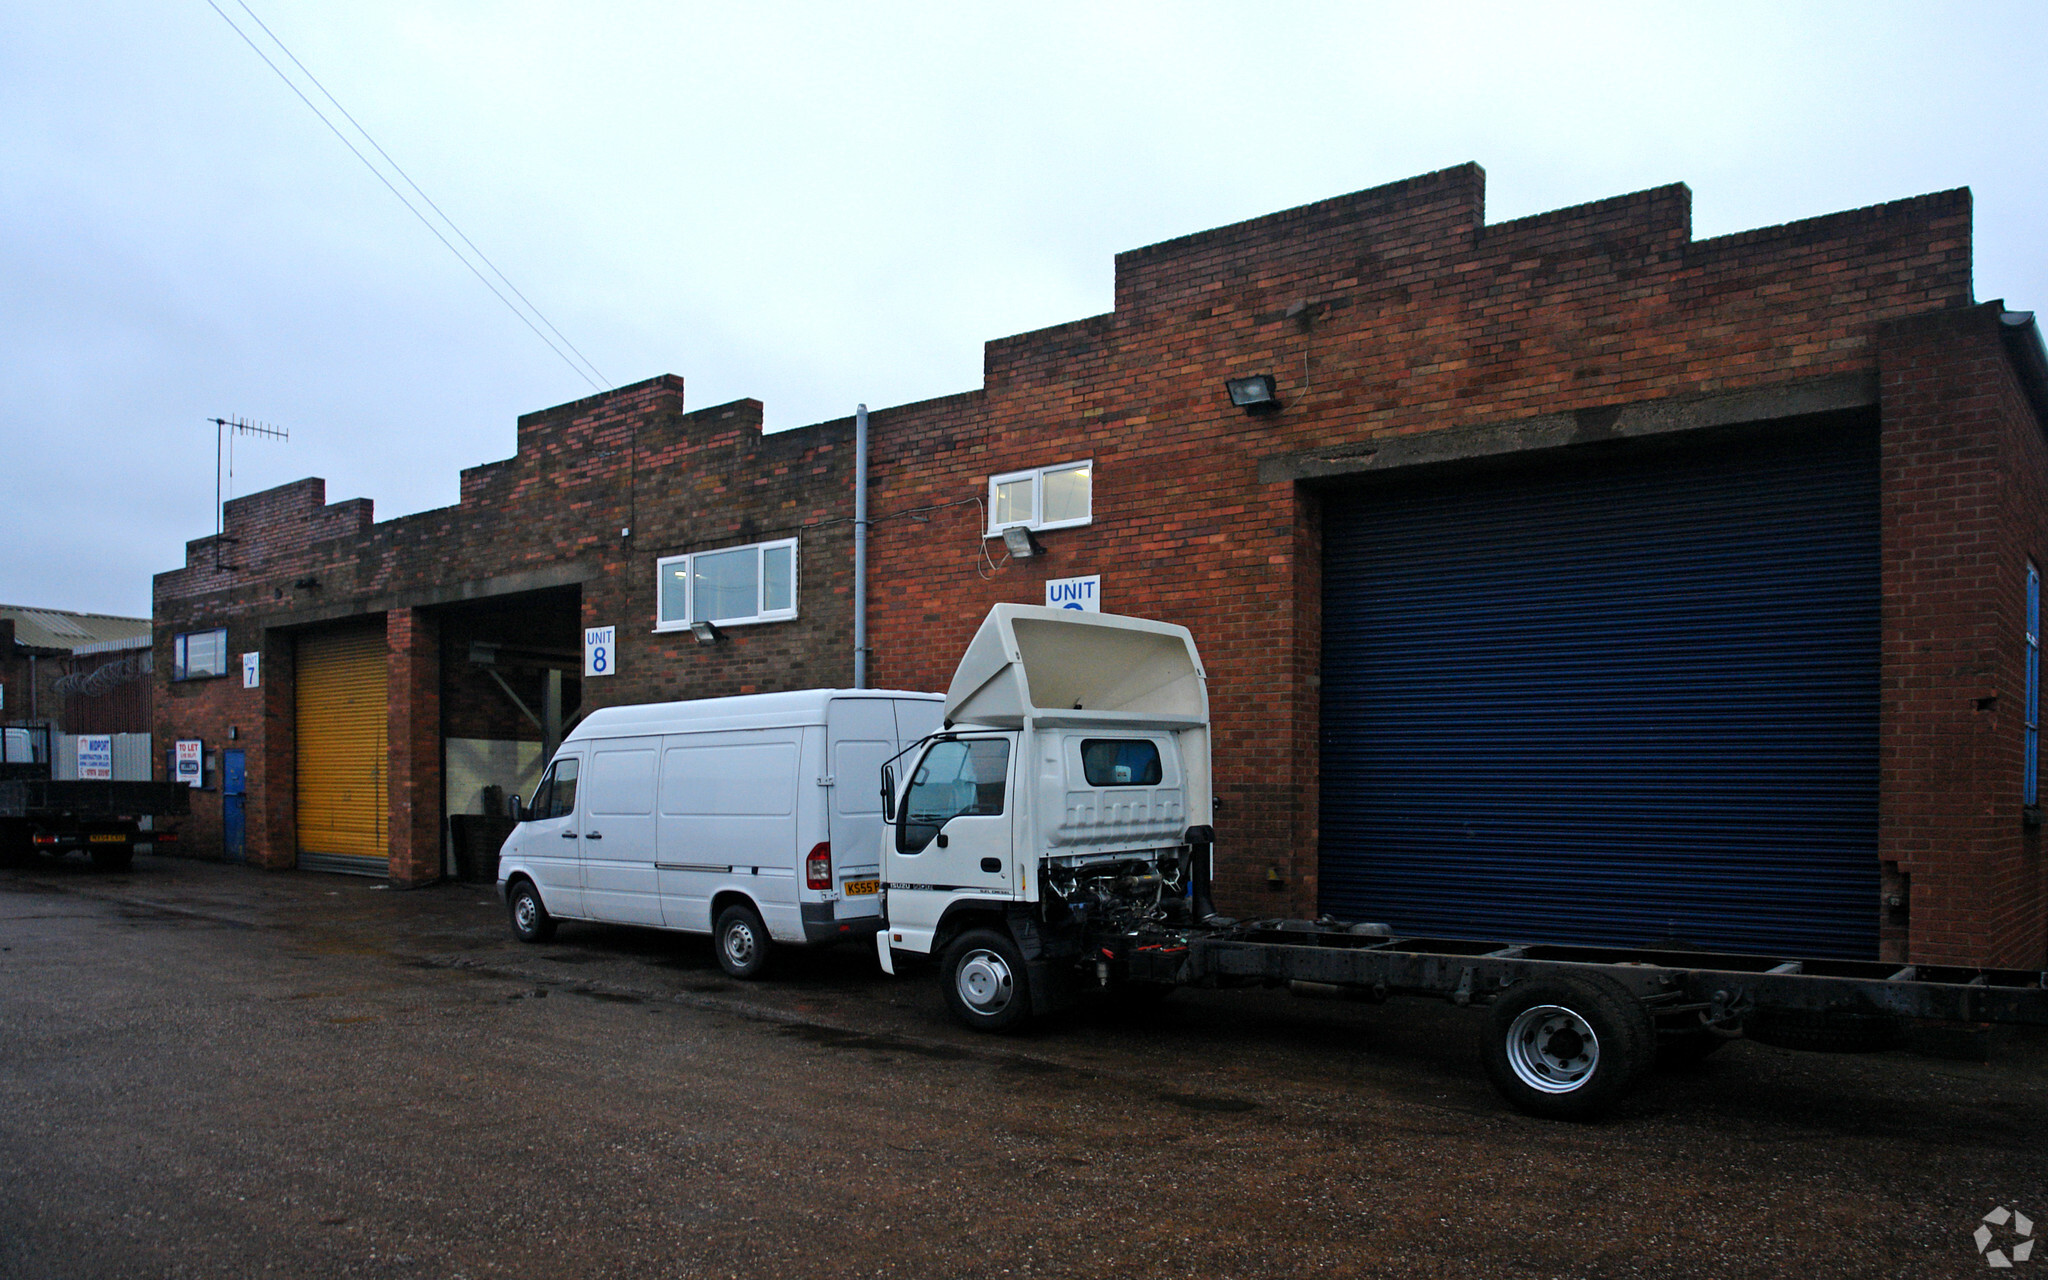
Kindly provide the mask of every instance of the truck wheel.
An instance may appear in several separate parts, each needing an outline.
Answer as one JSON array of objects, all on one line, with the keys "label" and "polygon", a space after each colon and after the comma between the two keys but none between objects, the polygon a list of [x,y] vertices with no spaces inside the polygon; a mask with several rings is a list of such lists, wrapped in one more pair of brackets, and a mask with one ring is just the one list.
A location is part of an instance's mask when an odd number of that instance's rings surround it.
[{"label": "truck wheel", "polygon": [[91,851],[91,860],[95,868],[103,871],[118,872],[127,871],[132,867],[133,855],[132,846],[124,845],[117,848],[96,848]]},{"label": "truck wheel", "polygon": [[720,912],[714,930],[714,947],[719,964],[730,976],[741,979],[751,979],[759,975],[767,965],[771,943],[760,916],[749,905],[733,904]]},{"label": "truck wheel", "polygon": [[1029,990],[1023,957],[1013,941],[1001,932],[978,928],[964,933],[948,947],[941,969],[942,988],[952,1012],[965,1025],[978,1031],[999,1032],[1020,1028],[1030,1016]]},{"label": "truck wheel", "polygon": [[544,943],[555,934],[556,922],[548,913],[535,887],[529,881],[519,880],[513,884],[508,893],[508,910],[513,931],[522,942],[533,944]]},{"label": "truck wheel", "polygon": [[1578,1120],[1594,1119],[1622,1098],[1654,1060],[1654,1026],[1644,1008],[1620,984],[1590,976],[1547,979],[1518,984],[1493,1003],[1483,1054],[1484,1067],[1497,1090],[1521,1111],[1548,1118]]},{"label": "truck wheel", "polygon": [[30,832],[26,822],[0,819],[0,867],[18,866],[28,861],[33,849]]}]

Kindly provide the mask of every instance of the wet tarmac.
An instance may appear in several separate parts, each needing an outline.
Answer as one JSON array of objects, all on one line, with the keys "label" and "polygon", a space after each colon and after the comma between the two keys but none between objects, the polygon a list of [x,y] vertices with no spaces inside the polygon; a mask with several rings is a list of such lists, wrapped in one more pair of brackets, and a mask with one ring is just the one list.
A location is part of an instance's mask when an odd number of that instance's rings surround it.
[{"label": "wet tarmac", "polygon": [[571,923],[545,948],[514,942],[489,887],[453,884],[404,893],[368,880],[142,857],[131,874],[99,874],[80,859],[0,872],[0,1276],[1352,1277],[1935,1276],[1985,1274],[1987,1251],[2024,1242],[2008,1216],[1983,1252],[1971,1234],[2001,1205],[2048,1225],[2048,1036],[2015,1035],[1986,1063],[1910,1055],[1815,1056],[1739,1042],[1688,1073],[1657,1075],[1600,1125],[1537,1122],[1504,1107],[1477,1067],[1478,1013],[1420,1001],[1367,1006],[1260,991],[1180,993],[1156,1010],[1088,1008],[1013,1038],[981,1038],[951,1025],[929,972],[888,979],[862,948],[787,955],[768,980],[742,985],[717,969],[705,939]]}]

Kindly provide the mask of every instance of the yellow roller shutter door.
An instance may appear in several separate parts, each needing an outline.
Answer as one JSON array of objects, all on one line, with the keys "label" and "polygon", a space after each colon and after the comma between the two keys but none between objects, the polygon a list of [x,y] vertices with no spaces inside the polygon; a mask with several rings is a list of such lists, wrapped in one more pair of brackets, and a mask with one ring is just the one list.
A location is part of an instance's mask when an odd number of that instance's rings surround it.
[{"label": "yellow roller shutter door", "polygon": [[388,855],[387,814],[387,691],[385,637],[381,628],[312,634],[299,638],[296,649],[297,809],[298,846],[301,854],[387,859]]}]

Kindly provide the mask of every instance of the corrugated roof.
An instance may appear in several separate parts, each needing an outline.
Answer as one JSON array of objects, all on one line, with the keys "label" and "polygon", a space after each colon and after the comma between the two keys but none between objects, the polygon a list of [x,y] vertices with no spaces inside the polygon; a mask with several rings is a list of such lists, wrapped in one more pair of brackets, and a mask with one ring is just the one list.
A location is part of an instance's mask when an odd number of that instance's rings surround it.
[{"label": "corrugated roof", "polygon": [[109,642],[148,642],[151,636],[151,619],[89,614],[16,606],[0,605],[0,617],[14,619],[16,642],[33,648],[73,651],[85,647],[128,647]]}]

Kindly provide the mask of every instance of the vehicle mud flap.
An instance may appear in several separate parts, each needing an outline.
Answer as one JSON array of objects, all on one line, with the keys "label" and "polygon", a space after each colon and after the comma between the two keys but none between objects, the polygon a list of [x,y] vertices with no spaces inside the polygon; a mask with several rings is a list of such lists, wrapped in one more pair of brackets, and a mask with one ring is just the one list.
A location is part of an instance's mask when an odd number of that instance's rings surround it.
[{"label": "vehicle mud flap", "polygon": [[1077,1002],[1082,987],[1078,971],[1071,961],[1055,961],[1040,959],[1026,962],[1033,1016],[1052,1013],[1068,1008]]},{"label": "vehicle mud flap", "polygon": [[1048,941],[1032,911],[1020,904],[1007,910],[1005,923],[1025,958],[1033,1016],[1043,1015],[1069,1007],[1076,1002],[1081,986],[1077,970],[1071,957],[1057,954],[1060,949],[1048,946]]}]

